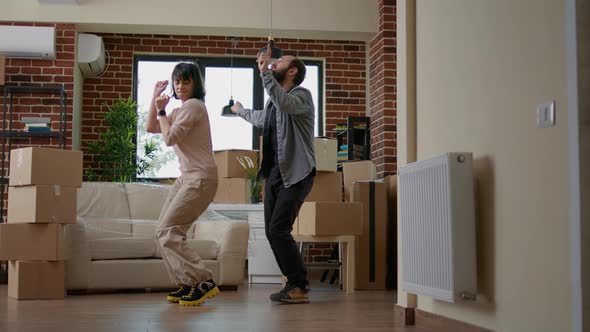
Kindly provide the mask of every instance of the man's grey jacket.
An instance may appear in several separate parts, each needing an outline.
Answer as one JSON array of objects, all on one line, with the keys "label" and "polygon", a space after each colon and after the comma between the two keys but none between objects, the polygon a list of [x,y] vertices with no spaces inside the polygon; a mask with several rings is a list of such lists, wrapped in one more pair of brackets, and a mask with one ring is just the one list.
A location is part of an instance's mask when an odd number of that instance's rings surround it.
[{"label": "man's grey jacket", "polygon": [[273,76],[269,69],[262,76],[263,86],[270,97],[263,111],[258,111],[242,108],[236,113],[241,117],[255,126],[261,128],[268,126],[267,116],[272,106],[276,107],[277,150],[280,172],[286,189],[287,188],[305,178],[316,166],[314,147],[314,136],[315,110],[311,94],[308,90],[300,86],[296,86],[286,93]]}]

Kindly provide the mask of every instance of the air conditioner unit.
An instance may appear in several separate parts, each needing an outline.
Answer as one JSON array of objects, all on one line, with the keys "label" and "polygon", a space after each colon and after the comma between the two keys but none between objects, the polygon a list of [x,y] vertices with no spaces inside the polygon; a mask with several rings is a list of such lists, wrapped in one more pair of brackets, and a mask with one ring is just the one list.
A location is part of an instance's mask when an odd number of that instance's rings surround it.
[{"label": "air conditioner unit", "polygon": [[0,26],[0,53],[10,58],[22,58],[45,59],[55,59],[56,52],[55,41],[55,27],[12,26]]},{"label": "air conditioner unit", "polygon": [[84,77],[95,77],[104,71],[106,65],[104,44],[102,38],[98,36],[90,34],[82,33],[78,34],[77,61]]}]

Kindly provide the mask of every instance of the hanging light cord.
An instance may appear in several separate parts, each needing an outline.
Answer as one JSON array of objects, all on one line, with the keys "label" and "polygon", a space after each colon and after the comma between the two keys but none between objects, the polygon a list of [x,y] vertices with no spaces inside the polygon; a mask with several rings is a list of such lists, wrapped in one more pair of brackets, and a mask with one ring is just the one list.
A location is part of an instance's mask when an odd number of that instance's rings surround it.
[{"label": "hanging light cord", "polygon": [[270,28],[269,35],[272,36],[273,18],[272,20],[273,12],[273,2],[274,1],[270,0]]},{"label": "hanging light cord", "polygon": [[235,47],[235,38],[236,37],[232,38],[232,47],[230,55],[230,94],[231,98],[229,99],[233,99],[233,54]]}]

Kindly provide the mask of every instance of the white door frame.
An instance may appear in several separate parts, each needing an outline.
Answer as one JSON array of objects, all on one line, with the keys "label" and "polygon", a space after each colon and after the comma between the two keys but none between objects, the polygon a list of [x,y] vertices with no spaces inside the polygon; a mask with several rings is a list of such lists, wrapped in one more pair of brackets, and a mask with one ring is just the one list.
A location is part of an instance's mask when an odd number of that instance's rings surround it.
[{"label": "white door frame", "polygon": [[590,80],[589,75],[590,63],[588,59],[590,52],[588,45],[589,25],[589,6],[581,4],[587,0],[566,0],[566,56],[567,78],[568,119],[570,202],[570,256],[572,323],[573,332],[590,331],[589,303],[584,303],[584,299],[590,298],[590,274],[590,245],[588,240],[590,236],[590,226],[587,221],[590,210],[590,158],[589,154],[590,142],[589,113],[589,95]]}]

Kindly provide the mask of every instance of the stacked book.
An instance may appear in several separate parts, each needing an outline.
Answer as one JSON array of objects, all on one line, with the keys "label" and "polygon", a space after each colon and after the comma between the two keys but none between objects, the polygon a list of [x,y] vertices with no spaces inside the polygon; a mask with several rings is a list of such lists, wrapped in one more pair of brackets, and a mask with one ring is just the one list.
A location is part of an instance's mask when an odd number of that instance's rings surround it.
[{"label": "stacked book", "polygon": [[349,147],[348,144],[344,144],[346,145],[341,145],[337,154],[338,158],[338,163],[355,160],[363,160],[364,158],[364,148],[362,145],[354,144],[353,146],[353,150],[352,159],[349,160],[349,150],[348,152]]},{"label": "stacked book", "polygon": [[337,159],[338,163],[342,163],[343,162],[348,161],[348,146],[346,143],[345,145],[341,145],[339,148],[339,150],[337,153]]},{"label": "stacked book", "polygon": [[365,150],[363,145],[355,144],[352,146],[354,147],[353,152],[353,160],[363,160],[364,158],[364,150]]},{"label": "stacked book", "polygon": [[51,118],[47,117],[22,117],[20,122],[23,122],[25,126],[24,130],[27,132],[34,132],[47,133],[51,131]]}]

